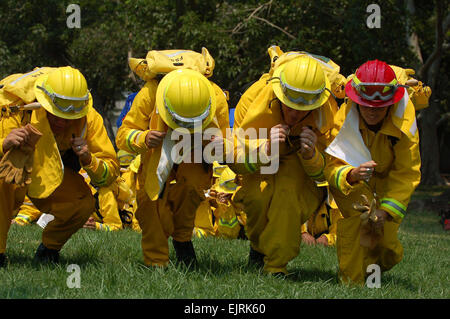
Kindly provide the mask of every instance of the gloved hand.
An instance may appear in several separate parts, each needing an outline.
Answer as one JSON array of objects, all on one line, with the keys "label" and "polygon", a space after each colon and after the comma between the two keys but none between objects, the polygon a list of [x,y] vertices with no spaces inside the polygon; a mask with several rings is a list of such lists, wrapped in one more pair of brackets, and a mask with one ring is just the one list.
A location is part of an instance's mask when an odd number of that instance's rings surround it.
[{"label": "gloved hand", "polygon": [[39,131],[30,124],[27,124],[24,128],[27,132],[28,138],[19,146],[13,147],[8,150],[0,162],[0,179],[4,177],[5,183],[15,184],[22,187],[31,183],[31,179],[30,175],[32,171],[34,149],[37,142],[42,135]]},{"label": "gloved hand", "polygon": [[367,248],[372,249],[376,246],[380,239],[382,238],[384,229],[383,224],[379,219],[377,215],[378,209],[376,209],[376,199],[374,198],[370,204],[365,195],[362,195],[362,204],[356,202],[353,206],[354,209],[362,213],[360,216],[361,220],[360,233],[360,245]]}]

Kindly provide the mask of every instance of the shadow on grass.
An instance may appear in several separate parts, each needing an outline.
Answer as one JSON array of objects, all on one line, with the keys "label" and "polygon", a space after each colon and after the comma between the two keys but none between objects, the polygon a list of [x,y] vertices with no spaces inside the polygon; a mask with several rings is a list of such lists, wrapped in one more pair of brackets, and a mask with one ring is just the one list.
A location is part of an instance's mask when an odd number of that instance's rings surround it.
[{"label": "shadow on grass", "polygon": [[63,252],[61,253],[59,262],[55,264],[51,263],[41,263],[34,261],[34,252],[31,254],[24,253],[8,252],[7,257],[9,267],[17,265],[22,266],[29,266],[35,270],[39,270],[43,267],[66,267],[71,264],[76,264],[80,266],[93,265],[98,265],[100,262],[97,254],[91,254],[84,252],[80,252],[74,255],[65,257]]}]

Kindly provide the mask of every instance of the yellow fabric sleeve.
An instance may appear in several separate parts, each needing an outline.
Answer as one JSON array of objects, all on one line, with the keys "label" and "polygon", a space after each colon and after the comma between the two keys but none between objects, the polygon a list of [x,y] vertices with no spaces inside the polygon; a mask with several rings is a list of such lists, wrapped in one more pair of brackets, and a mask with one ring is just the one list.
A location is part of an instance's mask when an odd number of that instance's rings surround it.
[{"label": "yellow fabric sleeve", "polygon": [[387,177],[383,179],[384,185],[383,192],[379,194],[380,200],[380,208],[389,213],[395,220],[400,221],[404,216],[412,194],[420,182],[421,174],[420,169],[421,163],[418,140],[414,141],[409,139],[406,135],[402,134],[401,138],[394,147],[394,161],[391,169]]},{"label": "yellow fabric sleeve", "polygon": [[112,184],[119,175],[119,165],[116,158],[116,153],[103,124],[103,119],[99,113],[93,109],[87,114],[87,131],[86,140],[92,156],[91,163],[90,163],[82,168],[88,173],[92,183],[96,186],[106,186]]},{"label": "yellow fabric sleeve", "polygon": [[320,181],[324,181],[324,173],[325,159],[323,155],[318,149],[316,146],[314,156],[310,159],[304,159],[300,153],[298,153],[298,155],[300,159],[305,170],[306,174],[315,180]]},{"label": "yellow fabric sleeve", "polygon": [[20,113],[14,113],[16,114],[12,114],[9,116],[0,118],[0,158],[4,155],[3,148],[3,144],[4,140],[7,136],[13,129],[21,127]]},{"label": "yellow fabric sleeve", "polygon": [[137,153],[141,154],[147,151],[148,149],[145,144],[145,136],[147,135],[149,128],[151,115],[155,107],[155,100],[157,84],[156,80],[153,80],[146,83],[142,89],[137,94],[129,111],[123,120],[123,122],[117,133],[116,139],[116,143],[119,149],[122,149],[132,153]]}]

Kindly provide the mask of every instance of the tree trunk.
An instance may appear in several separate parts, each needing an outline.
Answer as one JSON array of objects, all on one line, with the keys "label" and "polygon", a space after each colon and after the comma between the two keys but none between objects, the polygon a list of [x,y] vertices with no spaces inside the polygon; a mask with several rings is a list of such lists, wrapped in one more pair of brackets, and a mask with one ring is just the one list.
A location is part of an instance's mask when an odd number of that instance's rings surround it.
[{"label": "tree trunk", "polygon": [[[412,31],[410,19],[407,19],[407,24],[406,28],[407,34],[407,42],[411,49],[415,54],[421,65],[422,63],[423,65],[423,59],[420,48],[417,34],[413,31]],[[407,0],[406,3],[406,9],[409,15],[414,16],[415,12],[415,7],[414,0]],[[415,69],[418,69],[418,65],[414,65]]]},{"label": "tree trunk", "polygon": [[92,93],[92,94],[94,102],[94,106],[98,113],[102,116],[104,125],[107,132],[108,136],[112,143],[115,149],[117,149],[115,141],[115,136],[114,132],[110,118],[110,111],[107,110],[112,110],[114,109],[114,105],[112,107],[108,107],[108,103],[114,103],[114,101],[110,102],[109,101],[109,99],[99,95],[95,93],[94,89]]},{"label": "tree trunk", "polygon": [[427,82],[433,90],[432,96],[430,98],[430,106],[427,108],[422,110],[419,122],[422,162],[422,166],[421,170],[422,174],[421,185],[441,185],[445,184],[439,170],[440,166],[440,153],[437,132],[437,123],[439,119],[440,111],[440,106],[439,89],[437,84],[437,80],[440,64],[440,58],[438,58],[432,64],[429,71],[430,76],[427,77]]},{"label": "tree trunk", "polygon": [[[421,174],[422,172],[421,185],[443,185],[444,181],[440,173],[440,158],[436,124],[439,119],[440,109],[440,103],[439,72],[442,54],[443,38],[443,7],[440,0],[435,1],[436,13],[436,38],[435,47],[432,53],[427,60],[422,66],[419,72],[419,78],[423,79],[426,85],[430,86],[433,92],[430,98],[429,107],[420,111],[418,118],[418,124],[420,136],[420,147],[422,159]],[[407,3],[407,9],[409,13],[414,13],[414,1],[410,0]],[[414,37],[411,37],[409,43],[415,47],[413,51],[420,54],[420,49],[417,52],[418,42],[414,42]],[[421,59],[421,54],[417,57]]]},{"label": "tree trunk", "polygon": [[106,129],[108,136],[110,139],[115,149],[117,149],[117,147],[115,141],[115,136],[114,132],[110,118],[110,117],[103,115],[102,114],[104,121],[104,125]]}]

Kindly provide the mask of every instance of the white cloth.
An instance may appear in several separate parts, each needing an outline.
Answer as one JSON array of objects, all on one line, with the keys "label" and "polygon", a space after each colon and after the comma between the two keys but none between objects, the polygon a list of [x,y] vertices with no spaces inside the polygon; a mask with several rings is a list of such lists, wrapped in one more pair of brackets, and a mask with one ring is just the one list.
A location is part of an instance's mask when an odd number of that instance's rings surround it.
[{"label": "white cloth", "polygon": [[48,223],[54,220],[54,216],[50,214],[43,213],[38,220],[37,223],[40,227],[44,229],[46,227]]},{"label": "white cloth", "polygon": [[372,160],[369,149],[365,145],[359,130],[359,115],[353,103],[340,130],[338,134],[331,144],[326,148],[325,152],[344,161],[350,165],[357,167],[366,162]]}]

